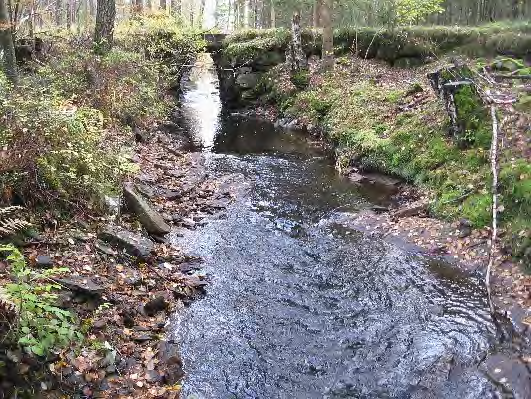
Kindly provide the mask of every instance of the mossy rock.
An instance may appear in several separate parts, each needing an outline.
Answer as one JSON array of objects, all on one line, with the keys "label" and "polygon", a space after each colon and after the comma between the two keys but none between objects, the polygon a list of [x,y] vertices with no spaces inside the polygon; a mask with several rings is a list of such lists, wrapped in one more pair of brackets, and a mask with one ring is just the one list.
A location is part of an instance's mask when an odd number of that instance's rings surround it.
[{"label": "mossy rock", "polygon": [[502,58],[498,58],[490,65],[493,70],[509,72],[514,72],[520,69],[524,69],[525,67],[523,61],[507,57]]}]

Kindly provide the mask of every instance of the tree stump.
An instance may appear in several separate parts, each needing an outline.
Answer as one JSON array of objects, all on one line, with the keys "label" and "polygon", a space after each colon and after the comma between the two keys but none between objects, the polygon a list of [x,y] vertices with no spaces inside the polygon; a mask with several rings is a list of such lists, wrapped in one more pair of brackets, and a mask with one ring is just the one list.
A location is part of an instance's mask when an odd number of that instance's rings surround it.
[{"label": "tree stump", "polygon": [[453,66],[443,68],[428,74],[428,78],[433,89],[437,95],[443,102],[450,121],[449,133],[456,139],[461,142],[471,141],[470,136],[474,134],[480,127],[479,125],[485,120],[486,116],[485,107],[474,82],[470,77],[472,73],[468,67],[464,66]]}]

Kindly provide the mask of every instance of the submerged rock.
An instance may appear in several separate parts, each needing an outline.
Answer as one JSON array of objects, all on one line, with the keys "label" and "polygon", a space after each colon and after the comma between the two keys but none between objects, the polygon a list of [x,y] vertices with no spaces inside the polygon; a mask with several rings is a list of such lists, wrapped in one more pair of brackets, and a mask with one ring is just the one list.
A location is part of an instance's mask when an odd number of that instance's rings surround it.
[{"label": "submerged rock", "polygon": [[131,255],[143,258],[147,258],[153,250],[153,244],[150,240],[146,238],[117,226],[108,226],[97,236],[103,241],[115,245],[129,253]]},{"label": "submerged rock", "polygon": [[133,184],[128,183],[124,185],[124,199],[128,207],[137,217],[140,222],[149,233],[157,235],[163,235],[167,234],[171,231],[171,227],[166,223],[159,213],[152,209],[150,205],[136,191]]}]

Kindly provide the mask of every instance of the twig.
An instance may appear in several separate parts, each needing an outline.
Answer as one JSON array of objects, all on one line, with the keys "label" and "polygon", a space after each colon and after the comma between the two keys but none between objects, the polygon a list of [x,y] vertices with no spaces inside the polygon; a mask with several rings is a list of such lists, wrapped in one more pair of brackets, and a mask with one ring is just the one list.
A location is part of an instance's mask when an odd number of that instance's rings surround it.
[{"label": "twig", "polygon": [[492,302],[491,281],[491,274],[494,261],[497,250],[497,224],[498,202],[498,167],[497,163],[498,141],[498,122],[496,114],[496,108],[495,104],[491,104],[492,132],[491,161],[491,168],[493,177],[492,184],[492,197],[493,201],[492,206],[492,231],[489,258],[485,279],[485,283],[487,291],[490,310],[494,315],[494,307]]},{"label": "twig", "polygon": [[498,74],[491,75],[495,78],[510,79],[512,79],[531,80],[531,75],[517,75],[499,74]]},{"label": "twig", "polygon": [[368,57],[369,52],[372,45],[376,38],[384,29],[383,28],[379,30],[378,30],[373,37],[366,51],[365,57],[363,58],[367,59]]}]

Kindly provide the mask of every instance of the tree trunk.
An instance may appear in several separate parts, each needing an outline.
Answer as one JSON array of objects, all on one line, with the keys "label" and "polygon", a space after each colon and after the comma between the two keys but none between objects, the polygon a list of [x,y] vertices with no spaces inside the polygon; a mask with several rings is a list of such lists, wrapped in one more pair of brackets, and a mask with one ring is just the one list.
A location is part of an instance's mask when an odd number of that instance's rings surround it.
[{"label": "tree trunk", "polygon": [[193,1],[190,1],[189,8],[190,13],[189,17],[190,25],[192,28],[194,25],[194,5]]},{"label": "tree trunk", "polygon": [[276,18],[275,1],[273,0],[271,0],[271,28],[275,29],[276,27]]},{"label": "tree trunk", "polygon": [[108,52],[112,48],[113,42],[114,27],[116,12],[115,0],[97,0],[97,6],[96,23],[94,36],[94,40],[97,50],[102,53]]},{"label": "tree trunk", "polygon": [[18,85],[18,75],[12,31],[7,6],[7,0],[0,0],[0,40],[4,55],[4,71],[7,77],[13,85]]},{"label": "tree trunk", "polygon": [[313,15],[313,27],[315,28],[319,28],[321,23],[320,19],[321,16],[322,0],[315,0],[314,4]]},{"label": "tree trunk", "polygon": [[66,0],[66,18],[67,30],[69,31],[71,30],[72,22],[72,0]]},{"label": "tree trunk", "polygon": [[63,13],[62,15],[63,9],[62,0],[56,0],[55,7],[55,25],[57,26],[61,26],[63,22]]},{"label": "tree trunk", "polygon": [[333,55],[333,29],[331,17],[331,12],[333,0],[324,0],[321,9],[321,22],[323,27],[322,44],[322,56],[323,64],[324,68],[328,69],[333,67],[334,63]]},{"label": "tree trunk", "polygon": [[29,17],[29,34],[30,38],[34,39],[35,27],[35,19],[36,21],[35,14],[35,0],[32,0],[30,4]]},{"label": "tree trunk", "polygon": [[182,1],[180,0],[171,0],[170,7],[170,11],[172,16],[176,17],[176,16],[180,17],[182,13]]},{"label": "tree trunk", "polygon": [[166,13],[167,5],[167,4],[166,0],[160,0],[159,6],[160,10],[164,12],[165,13]]},{"label": "tree trunk", "polygon": [[307,69],[308,65],[306,57],[302,47],[301,30],[301,24],[300,26],[301,18],[299,12],[295,11],[293,15],[292,22],[292,39],[287,51],[286,57],[287,61],[291,66],[292,72],[297,72],[303,69]]}]

